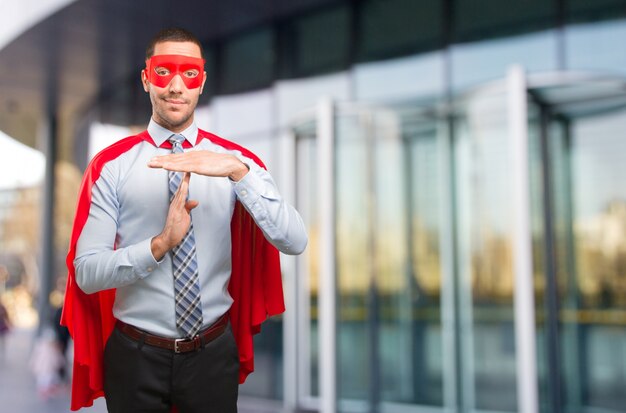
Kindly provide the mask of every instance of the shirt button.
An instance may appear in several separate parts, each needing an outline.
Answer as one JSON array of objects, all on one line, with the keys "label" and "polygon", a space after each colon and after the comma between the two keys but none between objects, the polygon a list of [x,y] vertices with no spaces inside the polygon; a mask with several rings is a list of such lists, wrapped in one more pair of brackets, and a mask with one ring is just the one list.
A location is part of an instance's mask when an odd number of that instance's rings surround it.
[{"label": "shirt button", "polygon": [[148,272],[152,272],[153,271],[153,267],[148,267],[147,270]]},{"label": "shirt button", "polygon": [[242,190],[241,193],[241,195],[245,197],[246,195],[247,197],[247,192],[246,190]]}]

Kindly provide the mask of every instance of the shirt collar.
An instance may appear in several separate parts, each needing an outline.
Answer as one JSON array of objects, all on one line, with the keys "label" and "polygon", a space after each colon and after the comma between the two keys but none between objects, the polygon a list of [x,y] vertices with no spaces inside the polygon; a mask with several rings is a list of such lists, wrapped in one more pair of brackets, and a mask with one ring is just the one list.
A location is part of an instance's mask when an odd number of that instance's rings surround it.
[{"label": "shirt collar", "polygon": [[[147,130],[150,136],[153,140],[156,146],[159,147],[174,133],[158,124],[151,118],[148,126]],[[181,132],[179,134],[185,137],[185,138],[193,147],[197,140],[198,132],[198,128],[194,121],[190,126]]]}]

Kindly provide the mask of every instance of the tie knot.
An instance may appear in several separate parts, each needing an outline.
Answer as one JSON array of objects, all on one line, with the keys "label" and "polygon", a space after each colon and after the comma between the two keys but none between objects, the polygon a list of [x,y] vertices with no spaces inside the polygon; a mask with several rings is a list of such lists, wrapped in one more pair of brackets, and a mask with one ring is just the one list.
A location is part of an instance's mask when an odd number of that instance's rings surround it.
[{"label": "tie knot", "polygon": [[178,134],[174,134],[167,140],[172,144],[173,148],[173,152],[182,152],[182,144],[185,139],[186,138],[182,135]]},{"label": "tie knot", "polygon": [[168,139],[171,144],[173,145],[177,145],[176,144],[180,145],[184,142],[185,138],[183,135],[178,134],[174,134]]}]

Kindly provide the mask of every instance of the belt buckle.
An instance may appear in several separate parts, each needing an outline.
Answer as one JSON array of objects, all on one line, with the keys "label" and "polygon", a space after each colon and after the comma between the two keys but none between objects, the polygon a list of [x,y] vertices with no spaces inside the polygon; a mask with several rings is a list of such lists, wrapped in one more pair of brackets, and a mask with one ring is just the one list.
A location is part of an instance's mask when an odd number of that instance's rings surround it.
[{"label": "belt buckle", "polygon": [[182,338],[178,339],[175,339],[174,342],[174,352],[176,353],[180,353],[182,352],[179,347],[179,343],[181,343],[191,341],[189,338]]}]

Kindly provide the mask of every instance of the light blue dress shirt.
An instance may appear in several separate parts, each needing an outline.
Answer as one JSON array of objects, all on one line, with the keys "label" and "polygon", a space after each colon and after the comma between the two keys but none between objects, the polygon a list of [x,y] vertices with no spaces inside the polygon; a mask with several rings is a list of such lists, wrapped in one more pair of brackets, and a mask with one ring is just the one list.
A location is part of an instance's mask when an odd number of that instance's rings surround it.
[{"label": "light blue dress shirt", "polygon": [[[107,163],[92,188],[92,201],[87,221],[78,241],[75,260],[76,282],[86,294],[112,288],[117,289],[113,312],[116,318],[149,332],[168,337],[180,337],[175,324],[174,291],[171,252],[157,263],[151,252],[151,239],[162,231],[169,207],[168,171],[150,168],[146,165],[152,157],[172,153],[169,149],[158,147],[173,134],[151,120],[147,130],[157,146],[144,141]],[[238,151],[228,150],[204,138],[197,143],[198,127],[193,124],[181,133],[194,147],[186,150],[207,150],[235,155],[250,167],[250,171],[237,183],[225,177],[209,177],[191,174],[188,198],[199,201],[199,205],[191,211],[196,242],[204,326],[210,325],[230,308],[232,301],[227,289],[231,273],[231,239],[230,224],[236,200],[240,200],[271,243],[285,254],[300,254],[308,243],[304,223],[295,209],[284,201],[269,173]]]}]

